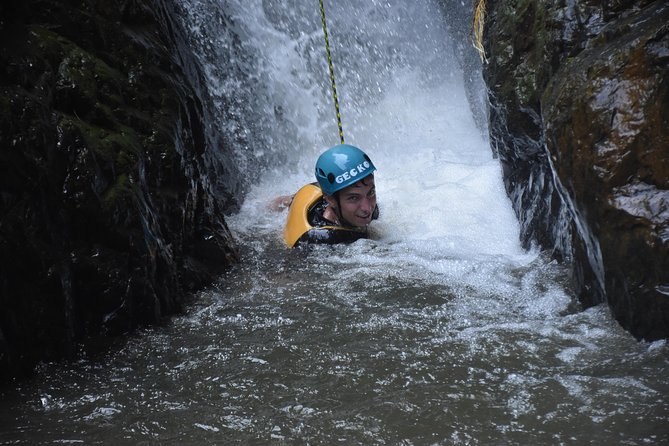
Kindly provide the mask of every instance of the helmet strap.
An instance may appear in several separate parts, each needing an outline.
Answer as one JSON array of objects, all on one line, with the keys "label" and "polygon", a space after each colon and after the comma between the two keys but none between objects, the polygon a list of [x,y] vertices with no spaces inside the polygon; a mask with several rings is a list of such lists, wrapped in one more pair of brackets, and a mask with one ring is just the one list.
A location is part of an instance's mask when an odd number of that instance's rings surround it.
[{"label": "helmet strap", "polygon": [[345,226],[349,226],[353,227],[355,225],[353,225],[345,219],[344,218],[341,212],[341,207],[339,193],[335,192],[334,198],[335,198],[337,205],[335,209],[334,210],[339,220],[340,225]]},{"label": "helmet strap", "polygon": [[333,222],[338,225],[342,226],[346,225],[350,225],[343,217],[341,211],[341,205],[339,196],[337,191],[330,195],[326,195],[327,207],[334,216]]}]

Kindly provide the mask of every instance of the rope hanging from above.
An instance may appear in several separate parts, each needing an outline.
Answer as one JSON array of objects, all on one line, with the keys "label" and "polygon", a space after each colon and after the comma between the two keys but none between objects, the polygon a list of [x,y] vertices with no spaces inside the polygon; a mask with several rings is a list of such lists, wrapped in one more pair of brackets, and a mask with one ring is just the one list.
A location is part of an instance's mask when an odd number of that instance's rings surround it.
[{"label": "rope hanging from above", "polygon": [[331,85],[335,107],[340,140],[341,144],[345,144],[338,99],[333,65],[331,55],[326,23],[325,12],[323,0],[320,0],[320,7],[322,24],[325,40],[328,64],[330,75]]}]

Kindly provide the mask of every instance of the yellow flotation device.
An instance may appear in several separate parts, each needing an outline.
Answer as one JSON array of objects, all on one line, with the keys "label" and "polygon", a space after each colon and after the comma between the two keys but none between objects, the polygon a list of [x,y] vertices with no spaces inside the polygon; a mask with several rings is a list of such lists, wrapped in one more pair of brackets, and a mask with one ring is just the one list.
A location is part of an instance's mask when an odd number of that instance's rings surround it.
[{"label": "yellow flotation device", "polygon": [[345,227],[332,225],[315,227],[310,224],[309,219],[309,212],[323,197],[323,193],[320,187],[315,184],[307,184],[300,189],[294,196],[289,208],[287,220],[283,234],[285,243],[292,248],[301,242],[314,243],[323,243],[330,244],[351,242],[367,236],[367,231],[363,228]]}]

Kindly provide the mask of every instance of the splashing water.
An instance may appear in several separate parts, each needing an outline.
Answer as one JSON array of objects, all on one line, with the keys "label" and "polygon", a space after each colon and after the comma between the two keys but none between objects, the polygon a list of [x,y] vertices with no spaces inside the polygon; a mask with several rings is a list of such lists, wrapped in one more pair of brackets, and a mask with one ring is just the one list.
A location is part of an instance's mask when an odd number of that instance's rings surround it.
[{"label": "splashing water", "polygon": [[[667,344],[638,342],[616,325],[605,308],[579,309],[562,268],[535,251],[523,252],[518,243],[518,225],[503,189],[500,168],[470,111],[461,72],[439,7],[423,1],[325,2],[347,142],[362,147],[374,160],[381,218],[372,224],[374,237],[345,246],[286,250],[280,236],[286,214],[267,211],[267,202],[313,180],[313,162],[323,149],[338,142],[317,2],[181,0],[215,99],[227,113],[223,128],[237,151],[238,161],[253,179],[241,210],[227,219],[242,248],[242,262],[223,276],[217,285],[201,293],[189,311],[166,326],[143,331],[102,358],[87,358],[71,365],[45,365],[36,379],[2,395],[0,443],[102,443],[221,444],[660,444],[669,442],[669,368]],[[451,8],[464,7],[459,3],[440,2]]]}]

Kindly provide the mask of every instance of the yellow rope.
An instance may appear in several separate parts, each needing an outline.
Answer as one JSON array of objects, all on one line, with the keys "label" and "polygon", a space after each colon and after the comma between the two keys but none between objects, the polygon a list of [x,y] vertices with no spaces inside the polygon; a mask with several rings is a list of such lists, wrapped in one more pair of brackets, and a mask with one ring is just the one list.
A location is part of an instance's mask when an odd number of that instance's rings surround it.
[{"label": "yellow rope", "polygon": [[474,16],[472,25],[473,41],[473,46],[478,52],[482,62],[487,63],[487,60],[483,43],[484,28],[486,11],[486,0],[478,0],[474,10]]},{"label": "yellow rope", "polygon": [[343,145],[344,143],[344,138],[338,99],[337,94],[334,72],[332,61],[330,48],[326,24],[325,13],[323,2],[323,0],[320,0],[320,7],[322,23],[326,46],[327,56],[329,68],[332,89],[339,132],[340,140]]}]

